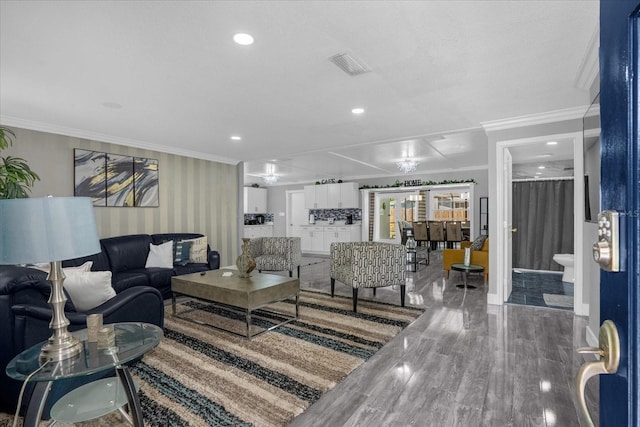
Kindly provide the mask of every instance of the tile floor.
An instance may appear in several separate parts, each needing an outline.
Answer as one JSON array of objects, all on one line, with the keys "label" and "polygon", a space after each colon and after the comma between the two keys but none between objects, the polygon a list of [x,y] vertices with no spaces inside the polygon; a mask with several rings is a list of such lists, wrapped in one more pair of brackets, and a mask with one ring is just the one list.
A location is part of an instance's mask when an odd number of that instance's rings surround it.
[{"label": "tile floor", "polygon": [[512,293],[507,303],[515,304],[554,308],[568,310],[573,310],[573,305],[574,287],[573,283],[562,282],[562,273],[548,272],[540,272],[528,270],[522,270],[514,269],[512,277]]}]

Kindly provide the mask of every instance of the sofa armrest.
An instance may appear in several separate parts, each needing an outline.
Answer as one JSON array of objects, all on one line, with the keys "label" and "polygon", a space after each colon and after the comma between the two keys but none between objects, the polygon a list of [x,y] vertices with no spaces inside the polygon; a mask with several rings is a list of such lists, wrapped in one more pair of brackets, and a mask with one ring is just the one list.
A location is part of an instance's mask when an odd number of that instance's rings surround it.
[{"label": "sofa armrest", "polygon": [[294,267],[299,266],[301,261],[301,238],[297,237],[289,237],[289,249],[286,253],[288,263]]},{"label": "sofa armrest", "polygon": [[207,255],[208,261],[208,265],[210,270],[216,270],[220,268],[220,255],[218,251],[210,250]]},{"label": "sofa armrest", "polygon": [[[103,313],[103,323],[132,322],[141,322],[154,324],[162,328],[164,319],[164,302],[161,294],[157,289],[144,286],[140,286],[126,289],[101,305],[87,312],[64,312],[69,322],[68,330],[72,331],[86,328],[86,315],[98,313]],[[19,304],[12,307],[16,327],[15,334],[16,339],[23,341],[14,343],[22,349],[48,338],[50,334],[49,326],[52,316],[51,308],[24,304]]]}]

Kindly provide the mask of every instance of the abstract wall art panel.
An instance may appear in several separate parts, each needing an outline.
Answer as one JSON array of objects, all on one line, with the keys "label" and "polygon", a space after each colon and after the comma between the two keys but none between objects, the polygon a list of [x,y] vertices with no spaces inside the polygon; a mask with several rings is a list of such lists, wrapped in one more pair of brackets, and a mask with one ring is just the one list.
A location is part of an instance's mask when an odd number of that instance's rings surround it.
[{"label": "abstract wall art panel", "polygon": [[79,149],[74,149],[74,195],[80,197],[91,197],[94,206],[106,206],[106,153],[92,151]]},{"label": "abstract wall art panel", "polygon": [[159,207],[159,181],[158,160],[141,158],[136,157],[134,160],[134,202],[136,207]]},{"label": "abstract wall art panel", "polygon": [[106,174],[107,186],[107,206],[118,207],[134,207],[133,178],[133,157],[113,154],[107,154]]},{"label": "abstract wall art panel", "polygon": [[74,149],[74,196],[92,197],[94,206],[121,207],[159,207],[159,163],[157,159],[150,159],[78,149]]}]

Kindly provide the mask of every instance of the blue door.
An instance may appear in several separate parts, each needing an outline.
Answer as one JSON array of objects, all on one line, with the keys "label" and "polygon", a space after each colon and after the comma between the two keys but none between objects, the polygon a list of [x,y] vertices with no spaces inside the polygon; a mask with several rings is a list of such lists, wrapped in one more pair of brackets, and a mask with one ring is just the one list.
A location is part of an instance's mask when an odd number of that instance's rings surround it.
[{"label": "blue door", "polygon": [[612,320],[618,329],[621,349],[620,362],[617,374],[600,376],[600,426],[640,426],[640,374],[639,370],[640,308],[640,145],[638,123],[639,107],[638,52],[640,44],[640,21],[638,0],[601,0],[600,9],[601,142],[601,209],[617,211],[620,218],[620,272],[601,271],[600,295],[601,299],[600,320]]}]

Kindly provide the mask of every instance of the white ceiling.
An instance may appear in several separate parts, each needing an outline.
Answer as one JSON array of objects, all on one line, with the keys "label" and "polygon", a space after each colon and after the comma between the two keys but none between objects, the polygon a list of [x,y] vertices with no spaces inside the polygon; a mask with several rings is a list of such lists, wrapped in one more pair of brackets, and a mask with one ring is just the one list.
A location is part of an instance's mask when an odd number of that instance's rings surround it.
[{"label": "white ceiling", "polygon": [[[416,173],[478,169],[487,167],[487,138],[481,123],[589,105],[589,92],[576,81],[598,23],[598,1],[221,1],[199,2],[165,1],[148,2],[0,1],[0,120],[2,124],[77,136],[231,163],[245,162],[245,182],[257,182],[272,162],[281,184],[309,182],[325,178],[351,179],[399,175],[395,163],[407,154],[421,161]],[[327,59],[345,51],[363,63],[372,71],[352,78]],[[251,46],[236,46],[231,37],[239,31],[251,33],[257,41]],[[365,107],[366,113],[357,117],[350,112],[353,107]],[[231,134],[243,136],[240,142],[230,141]],[[540,151],[523,153],[535,160]],[[567,161],[558,157],[547,161]]]}]

